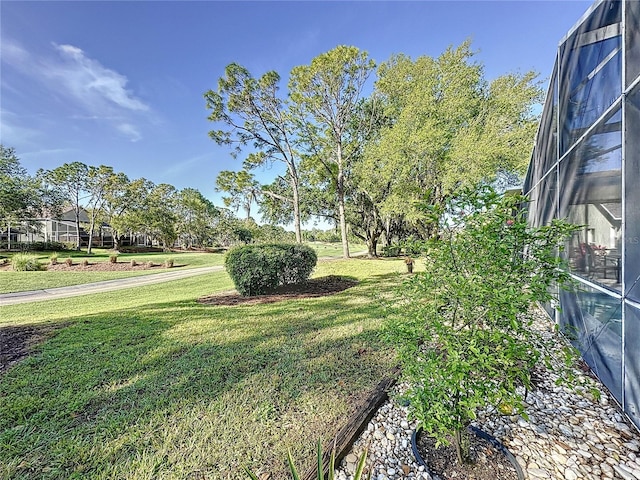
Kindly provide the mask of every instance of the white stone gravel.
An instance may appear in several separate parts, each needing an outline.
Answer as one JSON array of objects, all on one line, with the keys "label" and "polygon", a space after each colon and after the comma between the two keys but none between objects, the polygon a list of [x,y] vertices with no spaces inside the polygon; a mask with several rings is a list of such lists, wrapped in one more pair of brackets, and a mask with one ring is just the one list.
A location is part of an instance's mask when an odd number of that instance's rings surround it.
[{"label": "white stone gravel", "polygon": [[[572,389],[555,385],[556,373],[547,372],[537,390],[528,393],[526,399],[528,420],[517,415],[501,415],[496,412],[480,412],[476,425],[501,440],[513,454],[530,480],[546,479],[573,480],[609,479],[640,480],[640,435],[637,429],[624,417],[616,403],[603,386],[583,372],[576,370],[580,384]],[[411,435],[416,423],[407,419],[407,408],[399,405],[393,400],[387,400],[379,410],[336,471],[337,480],[352,480],[357,460],[365,448],[368,452],[367,464],[374,480],[410,479],[431,480],[429,473],[415,461],[411,448]],[[395,394],[407,386],[399,385],[393,388]],[[541,321],[542,328],[548,328],[548,321]]]}]

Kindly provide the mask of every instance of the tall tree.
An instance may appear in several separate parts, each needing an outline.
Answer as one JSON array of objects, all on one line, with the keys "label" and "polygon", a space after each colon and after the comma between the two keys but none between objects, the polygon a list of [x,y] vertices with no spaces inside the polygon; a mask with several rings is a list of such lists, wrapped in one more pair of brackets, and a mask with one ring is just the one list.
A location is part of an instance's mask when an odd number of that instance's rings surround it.
[{"label": "tall tree", "polygon": [[105,213],[104,209],[107,202],[107,197],[110,185],[113,183],[115,175],[112,167],[102,165],[98,167],[89,166],[87,170],[87,175],[85,187],[89,197],[86,204],[89,217],[89,240],[87,249],[87,253],[91,255],[92,249],[92,241],[95,229],[95,225],[98,218],[103,217]]},{"label": "tall tree", "polygon": [[177,233],[188,249],[196,246],[203,247],[207,241],[213,240],[213,232],[220,216],[220,212],[211,201],[204,197],[198,190],[191,188],[185,188],[177,193],[176,200],[176,211],[178,220],[177,225]]},{"label": "tall tree", "polygon": [[144,203],[149,191],[153,187],[153,183],[143,178],[131,181],[127,177],[124,173],[118,173],[111,177],[106,191],[104,208],[106,216],[106,220],[111,227],[114,241],[114,248],[118,250],[124,237],[125,232],[140,231],[142,225],[138,218],[137,212],[144,211]]},{"label": "tall tree", "polygon": [[233,62],[225,68],[225,76],[219,79],[217,91],[210,90],[205,93],[206,107],[211,110],[209,121],[223,124],[225,128],[210,131],[209,136],[220,145],[235,145],[234,155],[238,154],[246,147],[256,151],[244,162],[245,168],[252,169],[275,161],[283,163],[286,167],[286,180],[291,188],[291,198],[285,199],[293,205],[293,221],[297,241],[302,242],[300,224],[299,172],[298,171],[299,157],[295,147],[295,133],[286,102],[279,95],[280,76],[274,71],[268,72],[258,79],[254,78],[247,69]]},{"label": "tall tree", "polygon": [[[39,223],[32,220],[36,217],[40,217],[48,201],[52,200],[42,187],[38,179],[27,174],[27,172],[21,165],[14,149],[0,145],[0,227],[7,226],[10,230],[12,221],[24,222],[29,226],[37,227]],[[10,244],[10,236],[8,239]]]},{"label": "tall tree", "polygon": [[469,41],[455,48],[451,47],[436,58],[422,56],[415,60],[403,55],[396,55],[379,67],[375,91],[384,106],[385,114],[391,121],[381,131],[379,137],[366,147],[364,170],[381,183],[390,187],[380,206],[382,214],[401,215],[427,237],[435,234],[435,225],[425,220],[423,205],[441,205],[460,188],[482,182],[491,182],[500,171],[522,172],[528,163],[537,122],[531,108],[540,100],[542,93],[534,72],[504,75],[489,83],[485,80],[482,65],[475,60]]},{"label": "tall tree", "polygon": [[242,170],[238,172],[232,171],[221,171],[216,179],[216,191],[224,192],[229,195],[222,198],[226,207],[236,209],[243,208],[245,212],[245,219],[251,218],[251,207],[253,202],[257,201],[260,190],[260,185],[251,173],[246,170]]},{"label": "tall tree", "polygon": [[76,231],[76,250],[81,250],[80,223],[81,199],[87,191],[87,183],[89,167],[81,162],[73,162],[71,163],[66,163],[61,166],[49,171],[44,171],[42,174],[43,179],[50,184],[53,189],[57,190],[71,208],[74,214]]},{"label": "tall tree", "polygon": [[159,184],[152,187],[144,201],[142,210],[137,212],[143,228],[143,231],[163,245],[163,250],[169,250],[176,240],[178,236],[177,225],[178,221],[177,208],[177,193],[174,186],[167,184]]},{"label": "tall tree", "polygon": [[[320,55],[313,59],[310,65],[296,67],[292,70],[289,84],[290,94],[300,118],[299,127],[303,130],[306,143],[314,152],[334,180],[344,258],[349,257],[345,203],[349,169],[359,147],[358,142],[354,139],[352,121],[363,95],[363,89],[375,66],[374,61],[369,58],[367,53],[351,46],[339,46],[334,49]],[[370,129],[370,124],[365,121],[359,126],[363,129]]]}]

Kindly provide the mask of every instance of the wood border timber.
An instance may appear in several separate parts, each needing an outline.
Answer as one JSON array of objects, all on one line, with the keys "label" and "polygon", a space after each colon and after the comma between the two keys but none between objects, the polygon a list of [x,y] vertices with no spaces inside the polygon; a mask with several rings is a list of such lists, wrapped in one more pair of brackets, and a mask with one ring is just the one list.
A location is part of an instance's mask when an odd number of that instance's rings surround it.
[{"label": "wood border timber", "polygon": [[[328,474],[329,461],[332,451],[335,451],[335,464],[338,465],[341,461],[349,452],[353,444],[364,430],[369,422],[383,403],[388,399],[388,391],[396,382],[400,372],[400,367],[395,367],[390,373],[390,375],[382,380],[370,394],[360,407],[354,413],[349,419],[346,425],[338,432],[333,440],[326,442],[323,446],[323,467],[325,478]],[[304,480],[312,480],[318,478],[317,466],[315,465],[301,478]]]}]

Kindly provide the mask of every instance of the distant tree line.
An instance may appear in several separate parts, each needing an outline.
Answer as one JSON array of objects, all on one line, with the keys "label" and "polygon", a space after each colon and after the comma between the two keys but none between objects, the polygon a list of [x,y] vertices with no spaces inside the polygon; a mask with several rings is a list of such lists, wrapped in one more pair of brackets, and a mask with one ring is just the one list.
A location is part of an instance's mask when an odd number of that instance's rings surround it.
[{"label": "distant tree line", "polygon": [[[106,224],[111,228],[116,250],[128,234],[145,235],[155,243],[166,248],[177,245],[187,248],[198,248],[256,242],[291,242],[295,240],[294,233],[286,231],[282,226],[258,225],[251,217],[241,220],[236,218],[230,209],[217,207],[194,188],[178,189],[166,183],[156,184],[144,178],[130,180],[124,173],[114,171],[112,167],[102,165],[97,167],[78,162],[66,163],[51,170],[40,170],[34,175],[29,175],[21,165],[14,149],[0,145],[0,233],[10,224],[27,224],[36,229],[41,218],[58,218],[63,211],[72,211],[76,228],[77,250],[81,248],[80,229],[86,229],[91,239],[100,225]],[[324,232],[315,229],[311,237],[320,240]],[[83,224],[80,213],[84,209],[90,221]],[[87,249],[90,254],[92,246],[90,241]]]},{"label": "distant tree line", "polygon": [[[376,256],[379,241],[387,245],[410,238],[428,238],[437,234],[438,219],[431,214],[465,187],[486,183],[519,181],[529,162],[538,120],[533,107],[543,99],[539,81],[535,72],[505,74],[489,82],[468,42],[449,48],[438,57],[421,56],[415,59],[399,54],[377,66],[367,53],[355,47],[340,46],[313,59],[309,65],[295,67],[290,73],[286,91],[282,91],[281,76],[273,70],[257,78],[236,62],[228,65],[216,88],[203,94],[215,129],[208,134],[217,144],[229,146],[233,157],[242,159],[242,169],[220,172],[216,183],[218,190],[225,193],[225,205],[237,211],[242,208],[249,219],[252,204],[257,202],[262,218],[273,224],[293,224],[297,241],[303,241],[301,224],[313,216],[324,218],[338,227],[345,257],[349,257],[349,235],[367,243],[370,256]],[[268,184],[260,184],[252,173],[256,168],[281,163],[284,172]]]}]

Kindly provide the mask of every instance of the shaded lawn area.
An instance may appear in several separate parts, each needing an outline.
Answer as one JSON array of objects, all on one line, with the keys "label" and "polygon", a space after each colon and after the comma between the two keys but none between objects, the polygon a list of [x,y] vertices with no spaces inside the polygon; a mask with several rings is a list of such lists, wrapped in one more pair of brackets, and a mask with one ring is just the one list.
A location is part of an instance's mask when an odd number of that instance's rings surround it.
[{"label": "shaded lawn area", "polygon": [[384,316],[376,295],[392,288],[404,266],[400,261],[330,261],[319,265],[316,275],[341,274],[359,278],[360,284],[334,296],[251,306],[209,306],[196,303],[198,297],[233,287],[225,272],[157,285],[78,298],[4,307],[0,325],[44,323],[65,325],[30,357],[0,376],[0,478],[244,478],[240,465],[272,472],[274,479],[286,478],[284,461],[288,447],[304,469],[312,465],[315,441],[330,438],[393,365],[393,355],[377,336]]},{"label": "shaded lawn area", "polygon": [[[166,269],[154,270],[120,271],[103,272],[99,271],[53,271],[19,272],[7,270],[0,271],[0,294],[44,289],[67,286],[152,274],[167,271]],[[162,253],[122,254],[118,255],[118,263],[129,263],[132,259],[141,264],[151,261],[155,264],[162,264],[166,259],[173,258],[175,267],[188,268],[223,265],[223,254],[188,252],[190,253]],[[91,263],[108,262],[110,253],[105,251],[101,251],[94,255],[88,256],[82,252],[65,252],[58,253],[58,263],[63,264],[65,259],[71,257],[76,265],[86,259]],[[48,263],[51,252],[35,252],[42,264]]]}]

